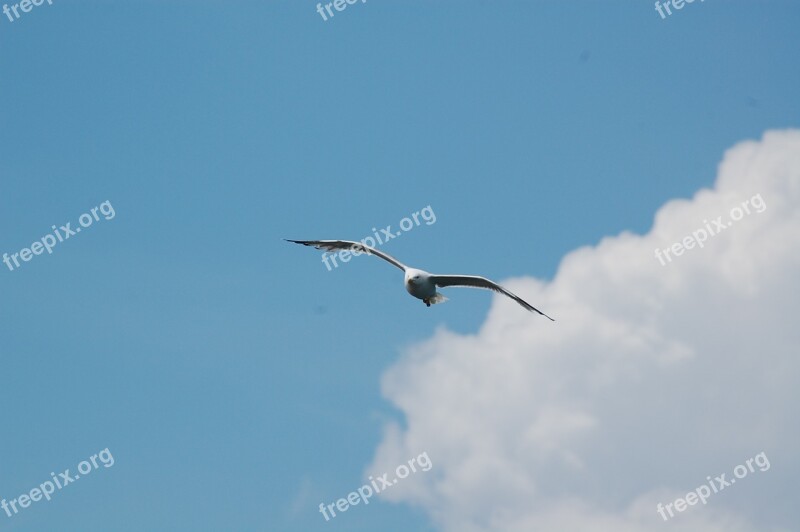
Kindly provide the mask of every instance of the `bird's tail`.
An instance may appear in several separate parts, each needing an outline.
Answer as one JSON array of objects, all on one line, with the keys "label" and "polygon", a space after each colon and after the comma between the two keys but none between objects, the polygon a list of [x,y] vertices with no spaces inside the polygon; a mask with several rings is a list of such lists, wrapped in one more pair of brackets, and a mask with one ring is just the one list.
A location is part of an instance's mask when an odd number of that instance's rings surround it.
[{"label": "bird's tail", "polygon": [[434,304],[443,303],[449,299],[440,293],[436,292],[433,297],[432,296],[429,300],[431,304]]}]

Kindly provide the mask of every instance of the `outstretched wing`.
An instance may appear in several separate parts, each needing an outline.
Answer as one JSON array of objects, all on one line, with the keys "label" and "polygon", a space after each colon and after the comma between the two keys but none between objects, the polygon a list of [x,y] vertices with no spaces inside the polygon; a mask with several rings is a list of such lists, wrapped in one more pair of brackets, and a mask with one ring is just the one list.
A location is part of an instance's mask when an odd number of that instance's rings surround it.
[{"label": "outstretched wing", "polygon": [[534,311],[546,317],[552,321],[556,321],[555,320],[537,309],[516,295],[491,280],[478,276],[456,275],[432,275],[431,280],[439,287],[457,286],[487,289],[503,294],[513,299],[529,311]]},{"label": "outstretched wing", "polygon": [[371,247],[359,242],[342,240],[330,240],[302,241],[285,239],[286,241],[313,247],[320,250],[334,252],[343,250],[347,250],[372,255],[379,257],[404,271],[408,267],[389,255],[379,251]]}]

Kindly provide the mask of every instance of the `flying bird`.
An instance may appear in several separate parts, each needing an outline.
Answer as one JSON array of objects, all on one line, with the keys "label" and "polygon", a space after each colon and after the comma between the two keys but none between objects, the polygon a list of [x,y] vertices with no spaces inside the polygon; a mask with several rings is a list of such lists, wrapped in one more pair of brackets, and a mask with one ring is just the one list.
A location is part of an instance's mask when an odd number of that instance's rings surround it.
[{"label": "flying bird", "polygon": [[419,269],[408,267],[389,255],[369,246],[359,242],[340,240],[316,240],[310,241],[292,240],[287,241],[331,252],[350,250],[354,255],[367,254],[376,256],[403,270],[405,287],[409,294],[421,300],[428,306],[446,301],[446,297],[436,291],[436,288],[455,286],[488,289],[502,294],[514,300],[527,310],[535,312],[555,322],[555,320],[537,309],[516,295],[494,282],[484,277],[467,275],[436,275]]}]

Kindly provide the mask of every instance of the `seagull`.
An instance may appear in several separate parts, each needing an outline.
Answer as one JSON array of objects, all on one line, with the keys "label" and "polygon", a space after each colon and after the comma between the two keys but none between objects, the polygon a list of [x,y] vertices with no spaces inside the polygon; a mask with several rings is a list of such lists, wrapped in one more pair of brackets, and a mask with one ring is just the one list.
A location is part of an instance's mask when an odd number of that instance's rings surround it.
[{"label": "seagull", "polygon": [[292,240],[286,239],[286,241],[330,252],[349,250],[356,256],[361,254],[374,255],[403,270],[405,287],[409,294],[421,300],[429,307],[433,304],[442,303],[448,299],[437,291],[436,287],[444,287],[455,286],[488,289],[502,294],[514,300],[528,311],[536,312],[554,322],[555,320],[537,309],[516,295],[494,282],[484,277],[468,275],[436,275],[419,269],[408,267],[391,256],[376,249],[360,242],[341,240]]}]

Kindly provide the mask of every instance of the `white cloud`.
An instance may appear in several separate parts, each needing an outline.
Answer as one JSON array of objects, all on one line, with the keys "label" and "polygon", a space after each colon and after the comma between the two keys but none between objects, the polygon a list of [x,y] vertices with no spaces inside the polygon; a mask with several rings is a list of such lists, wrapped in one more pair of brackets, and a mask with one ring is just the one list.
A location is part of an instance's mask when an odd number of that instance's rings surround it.
[{"label": "white cloud", "polygon": [[[646,531],[655,530],[756,531],[775,530],[792,522],[800,427],[797,421],[800,330],[797,308],[800,278],[800,130],[767,132],[761,141],[742,142],[725,153],[714,190],[701,190],[690,200],[673,200],[658,210],[652,230],[644,236],[625,233],[567,254],[551,284],[525,278],[506,282],[511,289],[558,319],[555,324],[520,311],[516,303],[497,296],[477,336],[462,336],[443,329],[405,355],[383,378],[383,393],[406,417],[406,429],[389,425],[369,471],[386,471],[425,450],[435,465],[429,473],[411,477],[384,494],[385,499],[416,504],[446,531]],[[707,476],[726,472],[763,450],[771,460],[772,469],[754,474],[709,499],[708,506],[692,506],[666,524],[656,513],[656,502],[667,503],[704,483]],[[767,209],[749,215],[662,267],[653,250],[667,248],[721,214],[727,221],[730,210],[760,193]]]}]

